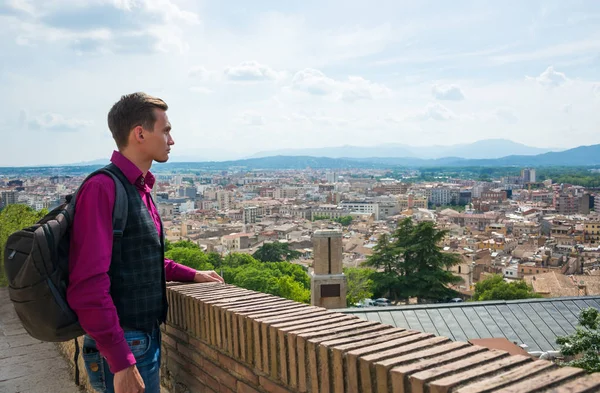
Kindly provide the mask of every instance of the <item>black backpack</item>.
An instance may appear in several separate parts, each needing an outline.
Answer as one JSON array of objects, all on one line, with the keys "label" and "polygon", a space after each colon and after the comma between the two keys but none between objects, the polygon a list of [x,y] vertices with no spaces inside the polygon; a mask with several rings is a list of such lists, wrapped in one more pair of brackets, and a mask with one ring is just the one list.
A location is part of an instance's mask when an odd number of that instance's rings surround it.
[{"label": "black backpack", "polygon": [[[10,299],[23,326],[30,335],[38,340],[52,342],[63,342],[75,339],[76,348],[75,359],[77,384],[78,380],[77,358],[79,354],[79,347],[76,338],[85,334],[79,323],[76,315],[67,303],[66,295],[69,278],[69,259],[70,231],[76,209],[75,204],[78,190],[75,194],[67,196],[64,203],[54,209],[34,225],[12,233],[7,240],[4,256],[5,273],[9,284],[8,290]],[[125,227],[128,213],[128,200],[124,186],[111,170],[114,166],[109,165],[90,174],[82,184],[95,175],[103,173],[112,177],[116,187],[116,196],[113,214],[113,245],[113,254],[116,252]]]}]

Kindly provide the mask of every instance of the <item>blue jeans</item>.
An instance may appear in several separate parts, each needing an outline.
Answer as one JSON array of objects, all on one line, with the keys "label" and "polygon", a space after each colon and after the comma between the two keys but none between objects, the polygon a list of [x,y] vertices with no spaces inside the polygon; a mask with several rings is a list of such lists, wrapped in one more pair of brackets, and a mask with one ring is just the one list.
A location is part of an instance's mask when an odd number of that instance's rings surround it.
[{"label": "blue jeans", "polygon": [[[136,360],[136,366],[145,384],[145,393],[160,393],[160,385],[161,335],[160,329],[156,327],[151,334],[141,331],[125,331],[125,338]],[[114,393],[114,386],[113,381],[114,375],[110,370],[106,360],[97,349],[95,340],[85,334],[82,354],[89,379],[91,387],[100,393]]]}]

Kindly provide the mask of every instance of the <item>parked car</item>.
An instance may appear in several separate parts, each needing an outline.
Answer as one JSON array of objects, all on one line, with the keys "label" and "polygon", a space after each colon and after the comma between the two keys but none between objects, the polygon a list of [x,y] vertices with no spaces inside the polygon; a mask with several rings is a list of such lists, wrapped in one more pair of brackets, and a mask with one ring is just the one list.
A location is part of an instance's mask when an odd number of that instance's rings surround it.
[{"label": "parked car", "polygon": [[391,306],[391,302],[388,299],[384,298],[379,298],[374,301],[375,306],[383,307],[390,306]]},{"label": "parked car", "polygon": [[375,303],[376,302],[371,299],[362,299],[364,300],[360,301],[353,306],[360,308],[371,307],[372,307],[376,305]]}]

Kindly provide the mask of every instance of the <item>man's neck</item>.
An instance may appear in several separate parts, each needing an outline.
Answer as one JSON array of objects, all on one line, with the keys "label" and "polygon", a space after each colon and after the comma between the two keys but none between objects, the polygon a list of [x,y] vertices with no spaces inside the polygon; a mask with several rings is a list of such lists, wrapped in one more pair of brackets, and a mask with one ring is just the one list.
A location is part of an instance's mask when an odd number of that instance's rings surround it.
[{"label": "man's neck", "polygon": [[123,149],[125,150],[120,150],[120,153],[126,158],[132,162],[142,173],[144,177],[145,177],[150,169],[152,164],[152,160],[149,160],[139,155],[134,152],[127,149]]}]

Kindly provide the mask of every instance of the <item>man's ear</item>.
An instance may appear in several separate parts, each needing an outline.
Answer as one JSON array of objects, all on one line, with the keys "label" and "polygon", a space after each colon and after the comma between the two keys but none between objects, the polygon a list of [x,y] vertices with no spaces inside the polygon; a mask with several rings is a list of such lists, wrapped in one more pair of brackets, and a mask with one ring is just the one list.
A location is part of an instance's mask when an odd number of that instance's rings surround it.
[{"label": "man's ear", "polygon": [[137,126],[132,129],[133,138],[137,141],[135,142],[142,143],[144,140],[144,131],[142,126]]}]

